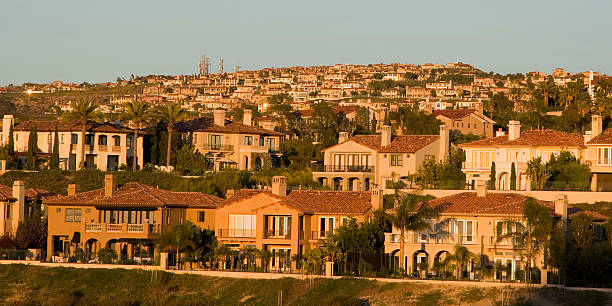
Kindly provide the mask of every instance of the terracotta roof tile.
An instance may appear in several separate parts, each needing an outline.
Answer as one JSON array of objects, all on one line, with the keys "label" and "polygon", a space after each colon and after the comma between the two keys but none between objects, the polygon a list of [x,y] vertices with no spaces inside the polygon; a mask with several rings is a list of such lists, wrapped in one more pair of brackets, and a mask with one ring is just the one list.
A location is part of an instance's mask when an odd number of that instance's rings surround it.
[{"label": "terracotta roof tile", "polygon": [[[38,132],[45,131],[50,132],[54,131],[57,123],[59,133],[60,132],[79,132],[81,128],[79,121],[52,121],[32,120],[24,121],[19,123],[14,126],[14,131],[30,131],[33,126],[36,126]],[[108,122],[100,123],[92,121],[89,121],[86,128],[88,132],[117,133],[133,133],[132,129]]]},{"label": "terracotta roof tile", "polygon": [[250,189],[243,189],[238,191],[223,204],[223,206],[234,204],[259,194],[265,194],[279,200],[278,203],[308,214],[363,214],[371,209],[371,193],[367,191],[358,192],[346,191],[326,191],[298,190],[288,191],[288,195],[284,198],[272,194],[270,190]]},{"label": "terracotta roof tile", "polygon": [[588,144],[612,144],[612,129],[607,129],[597,136],[592,138],[591,140],[586,143]]},{"label": "terracotta roof tile", "polygon": [[503,146],[540,146],[563,147],[584,147],[584,140],[583,136],[563,132],[554,130],[544,129],[546,130],[530,130],[522,132],[519,138],[513,140],[509,140],[507,135],[483,139],[459,145],[459,147],[480,147]]},{"label": "terracotta roof tile", "polygon": [[4,185],[0,185],[0,201],[8,201],[17,200],[13,197],[12,192],[12,188],[8,186]]},{"label": "terracotta roof tile", "polygon": [[[462,192],[454,195],[433,199],[424,203],[424,206],[430,207],[435,209],[442,214],[473,214],[496,215],[522,215],[525,202],[528,197],[515,193],[497,193],[489,192],[486,197],[478,197],[476,192]],[[553,202],[547,201],[537,201],[539,203],[554,211],[554,206]]]},{"label": "terracotta roof tile", "polygon": [[268,135],[273,136],[282,136],[283,134],[265,129],[257,126],[249,126],[236,122],[227,124],[224,126],[215,125],[213,118],[207,117],[201,117],[176,124],[175,127],[177,130],[185,132],[190,131],[213,132],[221,133],[242,134]]},{"label": "terracotta roof tile", "polygon": [[76,194],[72,196],[62,196],[49,200],[43,202],[48,205],[70,205],[120,207],[157,207],[170,206],[183,207],[206,208],[217,208],[224,200],[217,197],[197,192],[182,192],[170,191],[153,187],[135,182],[131,182],[125,184],[118,188],[112,197],[105,197],[103,188]]},{"label": "terracotta roof tile", "polygon": [[393,135],[390,145],[382,147],[381,144],[381,135],[355,135],[346,141],[353,141],[383,153],[414,153],[424,147],[434,142],[439,139],[439,135]]}]

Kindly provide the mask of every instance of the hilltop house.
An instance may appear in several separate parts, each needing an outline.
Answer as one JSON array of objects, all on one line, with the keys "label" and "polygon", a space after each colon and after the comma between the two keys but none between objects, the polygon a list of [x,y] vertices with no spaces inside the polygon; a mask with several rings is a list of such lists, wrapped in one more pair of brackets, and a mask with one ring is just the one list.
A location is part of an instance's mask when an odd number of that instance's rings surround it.
[{"label": "hilltop house", "polygon": [[[85,148],[84,168],[106,171],[115,171],[122,165],[132,166],[135,149],[137,150],[139,159],[137,163],[142,169],[143,163],[143,135],[139,132],[137,141],[134,142],[132,129],[114,124],[89,121],[87,124],[84,142]],[[57,125],[58,131],[60,169],[75,170],[82,168],[78,163],[81,159],[81,146],[83,142],[80,123],[76,121],[63,122],[59,121],[48,121],[30,120],[15,124],[13,128],[14,148],[20,163],[25,163],[27,152],[30,131],[33,126],[37,127],[38,139],[37,146],[40,151],[35,154],[39,156],[50,156],[53,150],[54,140],[54,132]],[[4,144],[9,141],[10,129],[13,124],[13,115],[4,115],[0,143]]]},{"label": "hilltop house", "polygon": [[405,178],[410,174],[414,174],[426,159],[433,158],[443,162],[449,154],[450,147],[449,138],[449,130],[445,125],[441,125],[439,135],[392,135],[390,126],[383,126],[381,135],[356,135],[349,138],[346,132],[341,133],[338,144],[324,150],[324,164],[322,168],[313,172],[313,178],[324,185],[331,186],[335,190],[353,191],[370,190],[374,184],[384,188],[386,181],[399,178]]}]

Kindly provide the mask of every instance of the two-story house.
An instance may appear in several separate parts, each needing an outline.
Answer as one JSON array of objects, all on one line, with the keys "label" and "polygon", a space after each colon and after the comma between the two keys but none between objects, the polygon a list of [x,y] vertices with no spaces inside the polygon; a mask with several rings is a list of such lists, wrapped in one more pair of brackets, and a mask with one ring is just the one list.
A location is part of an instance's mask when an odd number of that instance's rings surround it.
[{"label": "two-story house", "polygon": [[47,207],[48,224],[47,253],[48,260],[61,261],[75,255],[77,249],[83,249],[88,259],[94,259],[98,251],[103,248],[114,249],[121,258],[152,258],[160,251],[155,245],[155,240],[161,232],[175,225],[189,220],[203,228],[214,229],[214,209],[225,200],[197,192],[181,192],[169,191],[134,182],[124,184],[118,188],[115,177],[108,173],[105,177],[104,188],[78,193],[74,184],[69,186],[67,196],[62,196],[43,202]]},{"label": "two-story house", "polygon": [[458,131],[462,134],[466,134],[481,135],[487,137],[493,137],[493,127],[495,123],[492,119],[487,117],[481,112],[471,109],[454,109],[452,110],[439,110],[433,111],[433,115],[439,120],[449,127],[453,131]]},{"label": "two-story house", "polygon": [[276,176],[272,179],[272,189],[238,190],[223,203],[215,212],[215,233],[219,242],[236,249],[250,246],[261,250],[266,249],[272,253],[272,258],[269,264],[271,270],[295,269],[307,250],[317,247],[318,242],[325,238],[349,218],[356,218],[358,222],[363,222],[376,210],[382,208],[382,191],[365,192],[297,190],[287,190],[286,177]]},{"label": "two-story house", "polygon": [[416,172],[426,159],[434,158],[440,161],[444,161],[450,152],[449,131],[447,126],[441,124],[439,135],[392,135],[390,126],[383,126],[381,135],[356,135],[349,138],[346,133],[340,133],[338,144],[324,150],[324,164],[322,168],[313,172],[313,178],[324,185],[329,186],[336,190],[352,191],[369,190],[374,185],[380,186],[384,188],[386,181],[399,178],[405,178]]},{"label": "two-story house", "polygon": [[40,189],[26,189],[23,181],[15,181],[12,187],[0,185],[0,234],[14,236],[17,230],[19,223],[34,215],[34,209],[41,209],[40,204],[40,200],[45,199],[51,199],[55,196],[53,193]]},{"label": "two-story house", "polygon": [[592,174],[591,183],[591,191],[612,191],[612,129],[603,130],[603,121],[602,117],[598,115],[594,115],[591,122],[592,126],[591,131],[587,131],[585,134],[586,148],[585,159],[590,168]]},{"label": "two-story house", "polygon": [[515,168],[517,190],[527,190],[531,187],[526,172],[528,162],[534,158],[540,157],[543,163],[547,162],[552,154],[557,155],[562,151],[568,151],[578,159],[582,158],[585,147],[585,140],[584,136],[553,130],[529,130],[521,132],[521,126],[519,121],[509,121],[508,126],[508,134],[484,139],[462,144],[458,146],[465,151],[466,159],[462,166],[462,170],[465,174],[467,184],[473,188],[479,180],[489,180],[492,163],[495,163],[495,185],[497,190],[509,190],[512,164]]},{"label": "two-story house", "polygon": [[[462,277],[474,278],[477,266],[484,267],[499,264],[505,266],[510,273],[497,271],[495,279],[513,280],[517,269],[525,269],[524,258],[521,253],[523,248],[511,238],[503,236],[509,231],[516,231],[516,228],[508,228],[507,220],[523,221],[523,208],[528,198],[518,193],[496,193],[487,191],[485,182],[481,181],[476,192],[465,192],[430,200],[419,205],[417,209],[425,207],[436,209],[439,214],[438,219],[427,220],[431,229],[406,232],[404,236],[404,261],[400,260],[400,230],[394,227],[391,233],[385,233],[385,252],[390,254],[392,268],[404,268],[409,273],[425,272],[431,273],[436,265],[454,253],[456,245],[466,247],[469,251],[479,257],[480,262],[472,261],[461,271]],[[568,207],[567,196],[559,194],[554,201],[536,201],[549,209],[553,217],[568,223],[568,216],[582,212],[579,208]],[[589,212],[596,222],[606,221],[606,217],[596,213]],[[543,256],[541,252],[533,263],[542,267]],[[497,236],[499,226],[502,235]],[[484,275],[478,275],[479,280]]]},{"label": "two-story house", "polygon": [[[143,134],[139,132],[137,142],[133,141],[133,129],[110,123],[101,123],[89,121],[86,126],[85,139],[81,139],[81,124],[77,121],[68,121],[70,122],[30,120],[15,124],[13,128],[14,149],[21,163],[25,163],[27,152],[30,130],[36,125],[38,136],[37,144],[39,151],[36,155],[50,156],[53,151],[54,142],[59,140],[59,156],[61,169],[72,170],[80,169],[79,161],[81,160],[81,146],[84,142],[85,147],[84,168],[97,169],[104,171],[115,171],[124,164],[130,167],[134,160],[134,149],[138,152],[139,159],[137,162],[141,169],[143,165],[143,152]],[[13,124],[13,115],[4,115],[0,143],[4,144],[9,141],[10,129]],[[55,140],[54,132],[57,125],[59,139]]]},{"label": "two-story house", "polygon": [[214,118],[202,117],[190,120],[176,125],[177,130],[186,134],[191,140],[194,150],[203,154],[216,171],[226,168],[237,168],[241,170],[248,170],[259,169],[276,157],[283,134],[256,126],[252,126],[252,115],[250,110],[244,110],[243,122],[226,123],[225,110],[214,110]]}]

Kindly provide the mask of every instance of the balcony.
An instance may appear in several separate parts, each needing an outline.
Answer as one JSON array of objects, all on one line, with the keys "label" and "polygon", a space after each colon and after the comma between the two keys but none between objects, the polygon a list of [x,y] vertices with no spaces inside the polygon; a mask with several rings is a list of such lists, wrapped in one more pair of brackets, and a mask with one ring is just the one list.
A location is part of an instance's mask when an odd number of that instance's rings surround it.
[{"label": "balcony", "polygon": [[374,173],[374,166],[369,166],[347,165],[312,165],[313,172],[355,172]]},{"label": "balcony", "polygon": [[291,233],[286,230],[282,231],[269,229],[264,232],[264,238],[269,239],[291,239]]},{"label": "balcony", "polygon": [[158,232],[158,225],[154,224],[123,224],[101,223],[84,223],[84,232],[91,233],[124,233],[147,234],[154,234]]},{"label": "balcony", "polygon": [[203,145],[203,149],[207,151],[222,151],[233,152],[234,150],[234,146],[232,145],[214,144],[210,144],[206,143],[204,144]]},{"label": "balcony", "polygon": [[106,145],[99,145],[95,148],[97,148],[97,150],[103,152],[108,151],[108,146]]},{"label": "balcony", "polygon": [[256,236],[256,231],[251,229],[220,229],[219,232],[219,237],[222,238],[255,238]]},{"label": "balcony", "polygon": [[311,240],[314,240],[325,239],[331,235],[332,233],[333,235],[333,230],[329,230],[331,231],[312,231]]},{"label": "balcony", "polygon": [[112,146],[111,151],[114,152],[121,152],[121,146]]}]

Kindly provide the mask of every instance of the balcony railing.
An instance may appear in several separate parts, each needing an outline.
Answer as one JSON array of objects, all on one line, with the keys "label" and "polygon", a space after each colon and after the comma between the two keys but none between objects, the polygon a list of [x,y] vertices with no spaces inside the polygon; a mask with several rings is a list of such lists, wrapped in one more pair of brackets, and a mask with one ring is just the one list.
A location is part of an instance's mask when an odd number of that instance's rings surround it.
[{"label": "balcony railing", "polygon": [[360,172],[373,173],[374,171],[374,166],[369,166],[347,165],[313,165],[312,170],[313,168],[313,172]]},{"label": "balcony railing", "polygon": [[273,239],[291,239],[291,233],[286,230],[282,231],[269,229],[264,232],[264,238]]},{"label": "balcony railing", "polygon": [[113,151],[111,152],[121,152],[121,146],[112,146],[111,150]]},{"label": "balcony railing", "polygon": [[232,151],[234,150],[234,146],[232,145],[216,144],[212,144],[204,143],[203,146],[204,150],[213,151]]},{"label": "balcony railing", "polygon": [[256,231],[251,229],[220,229],[220,233],[219,234],[221,238],[255,238],[256,236]]},{"label": "balcony railing", "polygon": [[312,231],[312,234],[311,239],[314,240],[325,239],[331,235],[332,233],[333,235],[333,230],[328,230],[330,231]]},{"label": "balcony railing", "polygon": [[106,145],[98,145],[97,148],[98,151],[108,151],[108,146]]},{"label": "balcony railing", "polygon": [[158,232],[158,224],[128,224],[94,223],[84,223],[84,232],[88,232],[93,233],[97,232],[118,233],[135,233],[154,234]]}]

